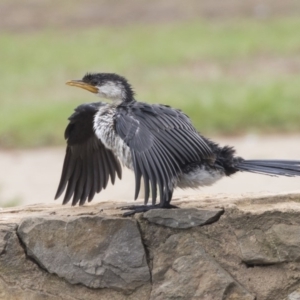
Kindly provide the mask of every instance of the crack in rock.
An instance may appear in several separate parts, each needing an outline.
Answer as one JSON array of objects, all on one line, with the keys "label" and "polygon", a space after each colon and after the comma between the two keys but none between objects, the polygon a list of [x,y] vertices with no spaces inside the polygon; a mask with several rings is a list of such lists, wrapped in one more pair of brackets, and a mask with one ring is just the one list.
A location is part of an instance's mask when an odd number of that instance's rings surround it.
[{"label": "crack in rock", "polygon": [[[119,218],[109,218],[97,216],[82,216],[80,217],[70,217],[67,222],[61,217],[28,218],[21,223],[18,229],[18,234],[25,247],[27,254],[50,273],[54,273],[73,284],[82,284],[94,288],[112,288],[118,290],[129,292],[150,281],[150,275],[143,246],[141,240],[140,233],[134,220]],[[94,267],[95,272],[92,272]]]}]

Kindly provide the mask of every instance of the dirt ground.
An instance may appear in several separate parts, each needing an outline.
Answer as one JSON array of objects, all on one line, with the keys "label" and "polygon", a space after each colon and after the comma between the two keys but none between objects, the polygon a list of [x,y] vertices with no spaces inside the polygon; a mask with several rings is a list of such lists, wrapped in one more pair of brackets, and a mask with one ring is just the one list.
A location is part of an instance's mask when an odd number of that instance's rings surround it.
[{"label": "dirt ground", "polygon": [[[16,204],[18,205],[40,203],[52,203],[59,179],[64,156],[64,148],[43,148],[45,149],[0,151],[0,163],[2,171],[0,174],[0,205],[8,205]],[[174,198],[184,196],[199,194],[199,199],[201,199],[201,195],[214,195],[222,193],[227,194],[236,194],[258,192],[283,192],[300,191],[300,178],[277,178],[266,176],[251,174],[241,173],[235,175],[230,178],[225,178],[211,187],[202,188],[201,190],[186,190],[184,191],[179,189],[175,191]],[[228,144],[234,146],[241,157],[252,159],[265,158],[296,159],[300,160],[300,135],[284,136],[265,136],[247,135],[249,136],[234,138],[220,138],[216,137],[212,139],[223,145]],[[115,186],[109,185],[105,191],[95,197],[94,202],[106,200],[132,201],[134,190],[134,179],[132,171],[124,170],[122,181],[118,180]],[[62,200],[59,198],[58,203]]]},{"label": "dirt ground", "polygon": [[132,24],[154,24],[192,20],[201,18],[208,19],[215,19],[219,20],[231,18],[252,17],[260,19],[271,17],[299,15],[300,11],[300,2],[293,0],[250,0],[246,1],[236,0],[213,0],[209,1],[201,0],[190,0],[186,2],[179,0],[155,0],[151,1],[141,0],[131,0],[121,1],[101,0],[97,1],[91,0],[83,1],[75,0],[71,1],[35,0],[26,1],[20,0],[8,1],[10,0],[2,0],[0,3],[0,30],[15,32],[29,32],[39,30],[46,28],[65,29],[70,29],[83,28],[97,26],[110,26]]}]

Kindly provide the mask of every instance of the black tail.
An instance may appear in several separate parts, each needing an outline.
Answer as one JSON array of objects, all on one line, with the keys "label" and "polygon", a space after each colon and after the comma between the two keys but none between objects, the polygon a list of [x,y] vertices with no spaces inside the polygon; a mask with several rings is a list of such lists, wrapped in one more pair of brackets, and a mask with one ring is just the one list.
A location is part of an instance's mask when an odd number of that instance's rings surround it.
[{"label": "black tail", "polygon": [[273,176],[287,176],[289,177],[300,176],[300,161],[292,160],[237,160],[233,166],[240,171],[244,171],[249,172],[256,173]]}]

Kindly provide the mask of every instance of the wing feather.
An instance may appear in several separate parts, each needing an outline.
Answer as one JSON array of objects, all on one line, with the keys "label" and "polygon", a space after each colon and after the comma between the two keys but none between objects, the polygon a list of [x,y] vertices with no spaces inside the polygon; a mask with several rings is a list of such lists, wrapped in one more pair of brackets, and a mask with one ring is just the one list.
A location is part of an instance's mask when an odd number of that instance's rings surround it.
[{"label": "wing feather", "polygon": [[65,133],[65,137],[67,140],[67,147],[59,186],[55,198],[56,199],[61,196],[66,189],[63,204],[68,203],[72,198],[72,205],[76,205],[79,201],[79,205],[83,205],[87,199],[90,203],[94,196],[107,186],[109,178],[113,184],[115,183],[116,175],[121,178],[122,171],[120,163],[111,150],[106,148],[94,133],[93,124],[94,115],[98,110],[102,103],[93,103],[79,106],[73,115],[69,118],[70,122],[67,127]]},{"label": "wing feather", "polygon": [[143,164],[146,164],[146,161],[144,157],[143,153],[139,154],[137,154],[137,161],[139,165],[144,181],[144,197],[145,197],[144,201],[145,205],[147,205],[149,197],[150,192],[149,181],[149,170],[147,170],[147,167]]},{"label": "wing feather", "polygon": [[205,160],[214,160],[215,158],[209,146],[192,125],[188,117],[179,111],[166,106],[158,105],[151,105],[133,101],[134,102],[118,105],[115,121],[115,128],[117,133],[130,149],[132,158],[135,175],[135,198],[137,198],[140,188],[141,177],[143,177],[145,185],[145,205],[148,201],[150,191],[152,194],[152,204],[156,204],[157,190],[157,186],[159,190],[160,202],[162,206],[169,201],[172,196],[173,190],[176,185],[176,181],[181,172],[182,166],[189,163]]},{"label": "wing feather", "polygon": [[106,160],[105,154],[103,152],[104,149],[102,148],[100,151],[101,156],[101,160],[99,161],[100,165],[100,169],[101,167],[103,170],[103,175],[104,179],[103,184],[103,189],[106,189],[109,179],[109,169],[108,164]]},{"label": "wing feather", "polygon": [[151,156],[151,152],[146,151],[148,152],[142,154],[144,155],[142,156],[145,167],[145,169],[149,176],[150,186],[151,184],[152,200],[152,204],[155,205],[157,193],[157,178],[159,178],[158,174],[155,174],[157,167],[154,163]]},{"label": "wing feather", "polygon": [[71,198],[75,190],[78,179],[80,176],[81,162],[78,162],[75,166],[74,171],[73,171],[71,176],[69,180],[68,179],[68,184],[67,188],[63,202],[63,204],[66,204]]},{"label": "wing feather", "polygon": [[138,197],[140,190],[141,181],[142,173],[139,166],[137,162],[136,156],[134,155],[133,154],[132,159],[134,169],[135,179],[135,190],[134,199],[136,200]]},{"label": "wing feather", "polygon": [[69,152],[71,151],[69,147],[68,147],[66,151],[65,158],[63,165],[62,173],[60,182],[57,190],[56,197],[57,198],[61,196],[66,187],[68,179],[69,179],[72,173],[71,171],[74,167],[70,162],[70,158],[71,156]]},{"label": "wing feather", "polygon": [[93,182],[92,181],[94,174],[94,169],[92,163],[92,157],[89,156],[86,158],[87,162],[83,167],[85,170],[86,175],[86,179],[84,185],[82,194],[80,198],[80,205],[83,205],[87,199],[93,187],[92,186]]}]

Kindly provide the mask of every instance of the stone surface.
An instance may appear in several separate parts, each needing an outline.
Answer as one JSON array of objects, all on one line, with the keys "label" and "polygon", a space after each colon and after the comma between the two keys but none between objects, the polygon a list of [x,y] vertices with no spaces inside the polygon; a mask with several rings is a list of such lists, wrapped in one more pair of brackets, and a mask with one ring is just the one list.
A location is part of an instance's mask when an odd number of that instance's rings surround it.
[{"label": "stone surface", "polygon": [[288,295],[287,299],[285,300],[300,300],[300,289],[297,290]]},{"label": "stone surface", "polygon": [[300,285],[299,233],[300,219],[300,194],[279,195],[256,195],[237,197],[221,195],[217,197],[185,198],[173,203],[182,209],[165,210],[172,220],[181,219],[177,212],[225,209],[222,217],[210,224],[183,229],[164,226],[150,222],[141,213],[129,218],[121,218],[122,211],[118,210],[119,203],[104,203],[79,207],[72,207],[56,205],[38,205],[0,210],[0,300],[54,300],[139,299],[222,300],[244,299],[259,300],[295,300],[299,293]]},{"label": "stone surface", "polygon": [[199,242],[191,235],[184,233],[171,235],[159,248],[154,258],[152,274],[153,287],[150,299],[156,300],[173,299],[222,299],[227,300],[231,299],[242,300],[255,300],[254,294],[252,295],[229,275],[213,258],[206,253]]},{"label": "stone surface", "polygon": [[50,273],[54,273],[74,284],[80,283],[93,288],[110,288],[124,290],[133,290],[142,285],[150,281],[149,269],[146,260],[145,252],[141,240],[140,234],[134,220],[109,217],[91,216],[82,216],[78,217],[57,217],[29,218],[22,221],[18,229],[18,233],[27,250],[27,254],[35,260],[36,262]]},{"label": "stone surface", "polygon": [[[21,243],[16,233],[16,226],[7,226],[3,223],[5,219],[2,214],[0,220],[0,237],[4,237],[0,241],[5,246],[5,250],[0,254],[0,300],[91,300],[112,300],[110,299],[122,300],[149,299],[151,290],[151,286],[149,283],[142,286],[128,294],[112,289],[98,289],[88,288],[84,285],[72,284],[40,267],[34,259],[29,258],[26,254],[24,247]],[[17,217],[14,212],[7,220],[18,221]],[[35,214],[32,209],[28,209],[29,214]],[[56,240],[57,244],[66,242],[61,240]]]},{"label": "stone surface", "polygon": [[270,264],[286,262],[300,261],[300,225],[288,225],[280,223],[274,225],[266,231],[259,229],[254,229],[256,230],[241,233],[238,240],[241,253],[241,257],[244,262],[248,264],[257,265]]},{"label": "stone surface", "polygon": [[194,209],[171,209],[170,210],[160,209],[151,210],[145,213],[144,217],[150,222],[168,227],[175,228],[180,228],[185,229],[212,223],[218,220],[225,210],[221,209]]}]

